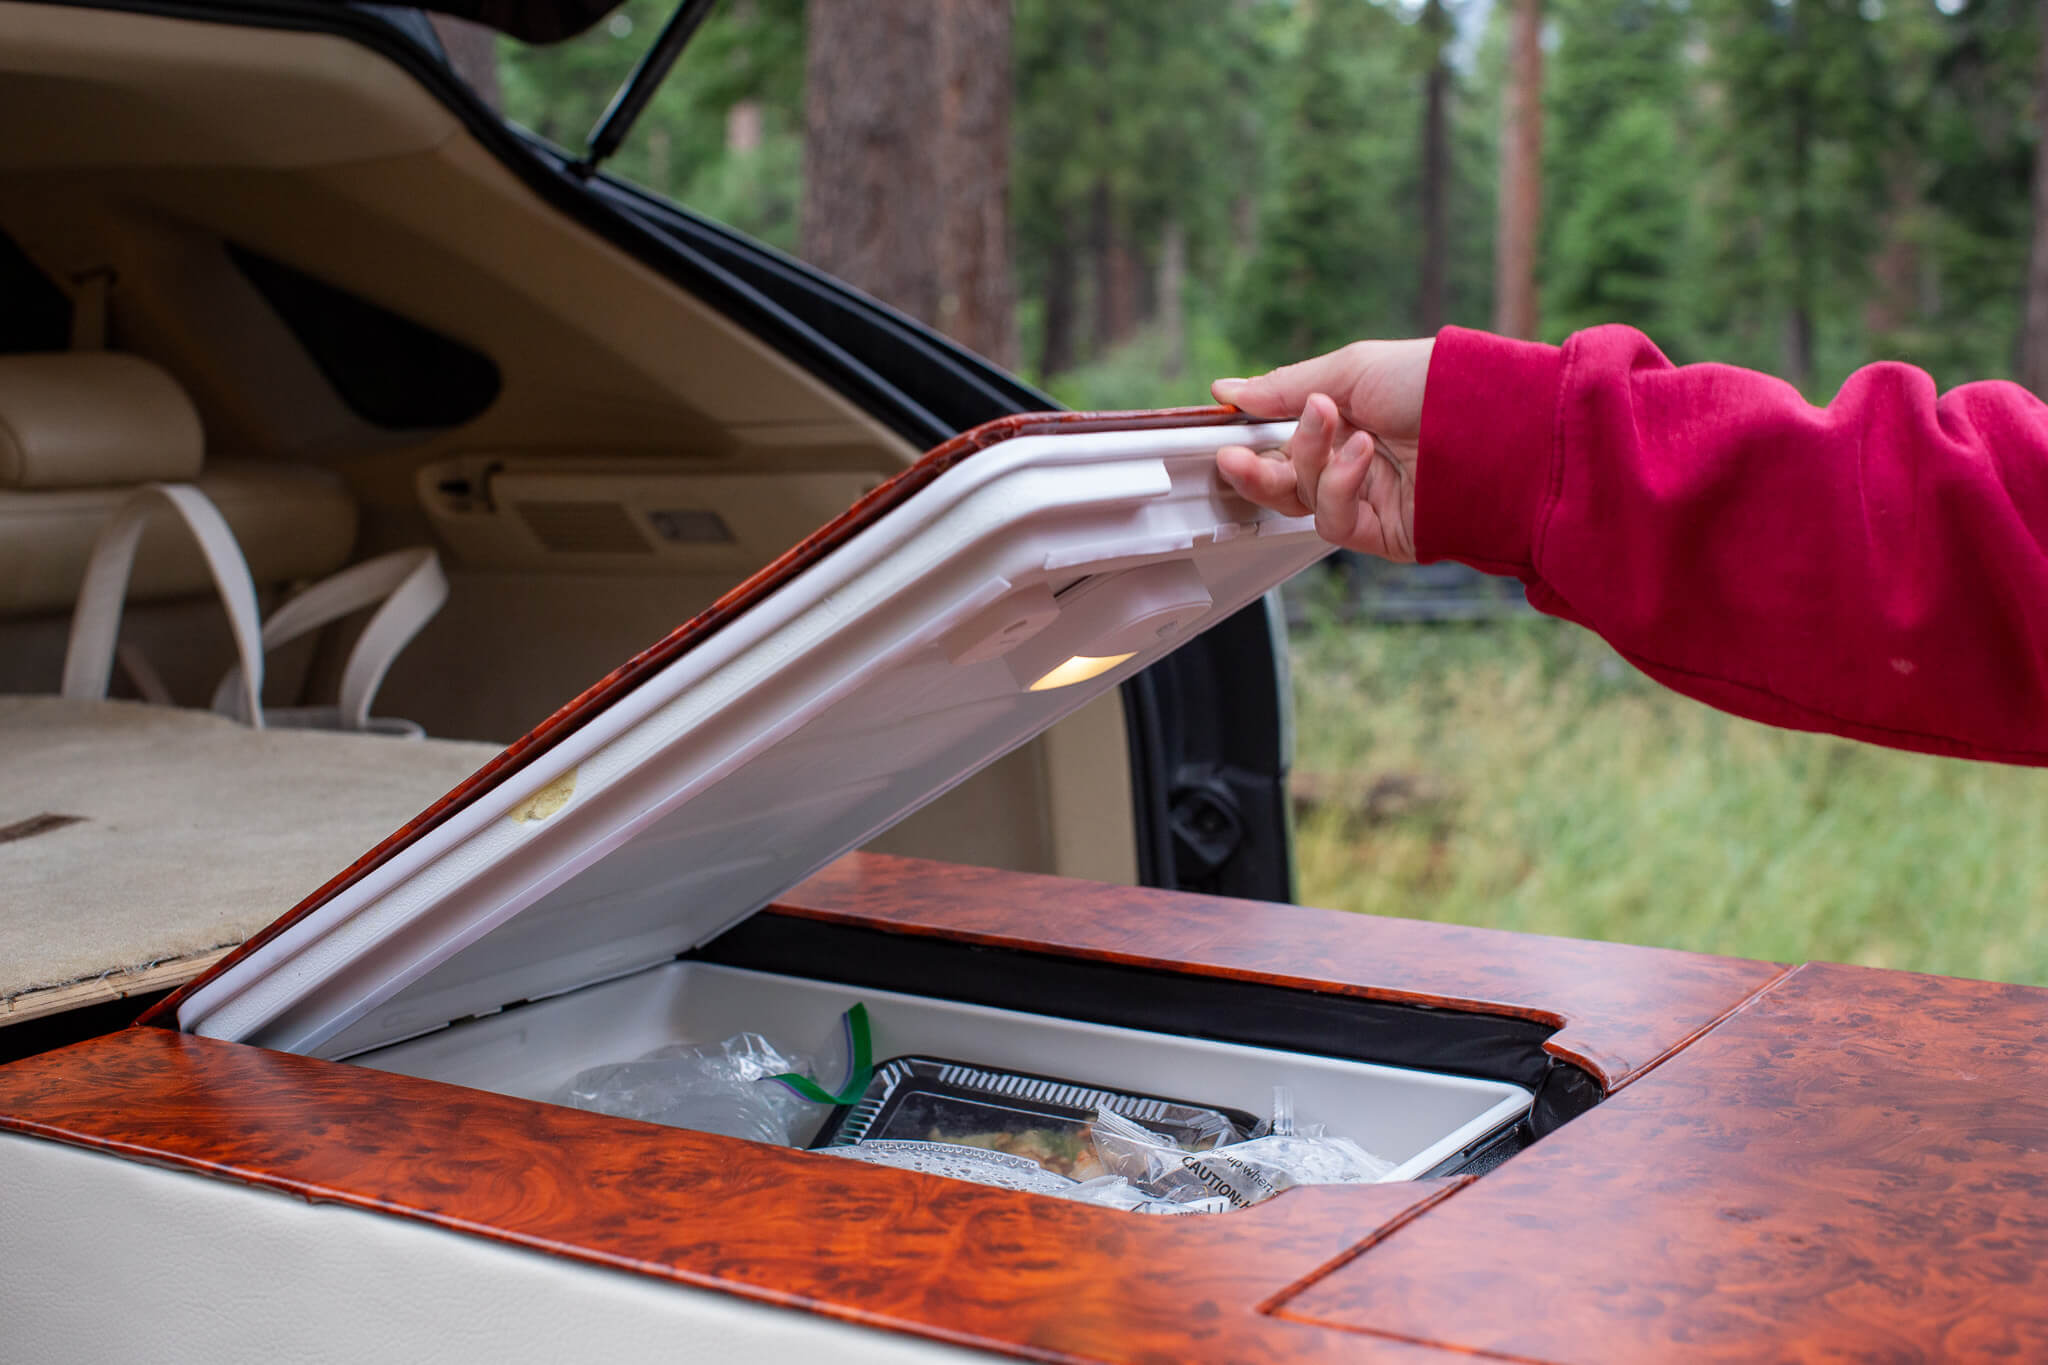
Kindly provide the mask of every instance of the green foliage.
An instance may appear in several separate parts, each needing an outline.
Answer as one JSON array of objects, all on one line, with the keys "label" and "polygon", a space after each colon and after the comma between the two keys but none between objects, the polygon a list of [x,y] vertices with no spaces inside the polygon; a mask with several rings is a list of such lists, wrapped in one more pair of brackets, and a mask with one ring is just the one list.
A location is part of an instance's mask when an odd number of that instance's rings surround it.
[{"label": "green foliage", "polygon": [[1261,219],[1258,250],[1248,263],[1232,302],[1231,335],[1246,352],[1279,358],[1321,351],[1369,331],[1396,330],[1414,314],[1418,253],[1405,233],[1393,230],[1404,202],[1412,206],[1419,144],[1420,82],[1414,74],[1415,35],[1384,7],[1365,0],[1325,0],[1311,7],[1283,62],[1291,95],[1280,128],[1275,183]]},{"label": "green foliage", "polygon": [[1669,693],[1632,671],[1595,636],[1563,623],[1535,617],[1483,627],[1329,627],[1295,635],[1297,792],[1314,796],[1296,823],[1302,901],[1367,912],[1796,961],[1810,958],[2048,984],[2048,844],[2040,840],[2040,772],[1905,754],[1738,721]]},{"label": "green foliage", "polygon": [[1669,108],[1644,100],[1623,106],[1599,126],[1580,154],[1606,173],[1586,177],[1577,195],[1559,195],[1560,210],[1554,215],[1544,297],[1546,331],[1554,337],[1617,319],[1627,319],[1674,349],[1684,329],[1679,295],[1687,217],[1677,124]]},{"label": "green foliage", "polygon": [[[678,199],[786,249],[795,247],[796,206],[801,184],[803,47],[803,0],[744,0],[722,6],[705,22],[606,170]],[[506,116],[559,146],[579,153],[612,98],[674,10],[671,0],[627,0],[613,15],[579,37],[543,48],[500,39],[499,72]],[[744,102],[759,109],[759,145],[750,151],[729,146],[729,112]]]},{"label": "green foliage", "polygon": [[1208,382],[1213,377],[1245,374],[1256,369],[1233,346],[1217,324],[1213,310],[1196,310],[1185,343],[1185,364],[1176,376],[1166,362],[1173,343],[1158,327],[1149,327],[1093,363],[1054,378],[1050,390],[1054,397],[1073,409],[1092,410],[1180,406],[1208,403]]},{"label": "green foliage", "polygon": [[[1678,360],[1719,359],[1798,376],[1817,400],[1869,359],[1901,357],[1930,368],[1944,385],[2011,371],[2030,231],[2038,16],[2025,0],[1967,0],[1951,15],[1926,0],[1549,0],[1542,291],[1546,336],[1614,320],[1641,326]],[[1117,406],[1198,393],[1210,365],[1256,369],[1359,336],[1413,331],[1420,274],[1423,82],[1437,45],[1419,0],[1127,0],[1017,0],[1013,11],[1012,238],[1024,355],[1035,358],[1056,305],[1070,317],[1072,373],[1042,377],[1062,392]],[[795,247],[803,175],[803,0],[731,0],[707,24],[610,168],[788,250]],[[1480,28],[1475,0],[1452,0],[1448,255],[1450,320],[1484,326],[1490,315],[1493,223],[1505,4]],[[580,38],[545,50],[503,45],[502,80],[509,114],[557,143],[576,148],[669,14],[668,0],[629,0],[616,17]],[[1118,253],[1135,299],[1135,334],[1094,337],[1105,241]],[[1177,336],[1164,259],[1169,234],[1185,245]]]},{"label": "green foliage", "polygon": [[1550,63],[1546,85],[1545,174],[1548,201],[1543,288],[1544,330],[1554,341],[1587,326],[1625,319],[1659,339],[1668,351],[1683,358],[1689,321],[1685,300],[1690,187],[1695,182],[1694,151],[1686,137],[1693,103],[1684,48],[1688,19],[1666,0],[1558,0],[1552,15],[1565,35]]},{"label": "green foliage", "polygon": [[[1828,958],[2048,983],[2048,844],[2038,839],[2038,773],[1902,755],[1740,723],[1657,689],[1583,631],[1535,619],[1482,628],[1316,629],[1295,647],[1303,788],[1322,790],[1298,825],[1303,898],[1354,909],[1782,958]],[[1642,326],[1678,360],[1725,360],[1778,371],[1808,354],[1807,393],[1824,398],[1854,366],[1892,355],[1929,367],[1945,385],[2010,372],[2033,218],[2029,189],[2039,130],[2037,7],[2022,0],[1967,0],[1951,15],[1928,0],[1549,0],[1542,294],[1549,336],[1611,320]],[[1210,376],[1249,372],[1360,336],[1410,332],[1419,292],[1423,80],[1437,47],[1417,0],[1015,0],[1011,203],[1020,331],[1031,356],[1064,281],[1080,362],[1048,381],[1061,400],[1087,408],[1198,402]],[[792,250],[803,174],[802,0],[729,0],[699,35],[611,169]],[[1476,0],[1454,0],[1448,241],[1451,320],[1488,321],[1505,4],[1479,32]],[[668,15],[667,0],[630,0],[608,26],[546,51],[504,45],[501,79],[512,118],[575,148]],[[1090,347],[1098,233],[1107,232],[1150,287],[1132,335]],[[1170,231],[1186,243],[1180,333],[1156,281]],[[1787,346],[1804,316],[1808,344]]]},{"label": "green foliage", "polygon": [[[1032,301],[1044,297],[1056,272],[1072,276],[1077,312],[1087,317],[1098,282],[1086,273],[1084,257],[1093,236],[1106,229],[1131,253],[1138,270],[1154,271],[1169,223],[1183,235],[1190,281],[1210,281],[1229,274],[1239,246],[1239,205],[1257,186],[1265,144],[1260,72],[1270,69],[1276,16],[1285,11],[1272,0],[1179,0],[1174,4],[1101,5],[1080,0],[1017,0],[1013,14],[1012,206],[1019,296]],[[1025,354],[1035,355],[1042,314],[1035,307],[1025,312]],[[1178,348],[1161,347],[1161,364]],[[1093,221],[1106,206],[1110,222]]]},{"label": "green foliage", "polygon": [[1914,57],[1927,74],[1914,94],[1915,138],[1922,159],[1920,239],[1930,270],[1914,314],[1894,334],[1877,339],[1881,349],[1928,367],[1944,385],[2009,374],[2015,354],[2031,220],[2030,179],[2038,133],[2033,88],[2040,41],[2036,6],[2012,0],[1976,0],[1950,20],[1923,21],[1932,32],[1919,36]]},{"label": "green foliage", "polygon": [[733,225],[786,252],[796,253],[799,244],[802,152],[802,137],[788,128],[765,134],[759,148],[749,155],[717,158],[702,165],[675,197],[706,216]]},{"label": "green foliage", "polygon": [[[1900,129],[1887,50],[1863,0],[1709,0],[1699,8],[1710,55],[1704,74],[1713,96],[1704,152],[1713,169],[1702,217],[1709,227],[1705,256],[1711,269],[1700,291],[1703,323],[1716,332],[1723,358],[1782,372],[1810,388],[1824,372],[1834,386],[1846,373],[1809,363],[1820,350],[1854,334],[1858,306],[1870,283],[1869,258],[1880,240],[1886,187],[1885,157]],[[1802,327],[1816,338],[1809,348],[1797,340]]]},{"label": "green foliage", "polygon": [[[1276,45],[1285,98],[1270,134],[1272,179],[1259,216],[1257,244],[1228,298],[1228,333],[1241,351],[1269,366],[1366,335],[1408,335],[1415,331],[1423,244],[1421,233],[1423,86],[1438,40],[1415,16],[1372,0],[1329,0],[1298,11]],[[1482,324],[1490,303],[1494,107],[1472,96],[1454,67],[1451,94],[1449,315],[1458,322]]]}]

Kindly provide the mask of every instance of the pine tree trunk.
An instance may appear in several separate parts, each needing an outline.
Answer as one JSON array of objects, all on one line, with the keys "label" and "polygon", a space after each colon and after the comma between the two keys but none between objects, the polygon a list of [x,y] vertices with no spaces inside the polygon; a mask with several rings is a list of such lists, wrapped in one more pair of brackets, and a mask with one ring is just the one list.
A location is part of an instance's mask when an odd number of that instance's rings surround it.
[{"label": "pine tree trunk", "polygon": [[2022,359],[2021,381],[2037,395],[2048,396],[2048,0],[2039,0],[2042,47],[2037,76],[2035,115],[2042,134],[2037,142],[2032,191],[2033,221],[2029,252],[2021,349]]},{"label": "pine tree trunk", "polygon": [[1076,319],[1075,280],[1078,264],[1072,242],[1064,238],[1047,255],[1043,297],[1043,331],[1038,367],[1039,378],[1047,380],[1071,370],[1075,363],[1075,329]]},{"label": "pine tree trunk", "polygon": [[1014,306],[1008,237],[1009,7],[1005,0],[812,0],[807,8],[806,137],[800,250],[813,263],[1004,364],[1014,362]]},{"label": "pine tree trunk", "polygon": [[939,203],[936,147],[939,99],[933,71],[937,51],[935,7],[922,0],[811,0],[807,7],[804,177],[800,235],[802,255],[813,264],[927,323],[938,317],[939,285],[933,262]]},{"label": "pine tree trunk", "polygon": [[1004,366],[1015,364],[1014,304],[1009,237],[1010,0],[921,0],[931,5],[937,17],[936,73],[939,84],[937,271],[939,278],[937,329]]},{"label": "pine tree trunk", "polygon": [[1239,259],[1249,259],[1258,249],[1258,209],[1256,198],[1249,193],[1240,193],[1231,203],[1231,237],[1233,249]]},{"label": "pine tree trunk", "polygon": [[1918,204],[1916,163],[1905,156],[1895,157],[1888,173],[1888,205],[1878,248],[1871,263],[1873,289],[1863,311],[1863,326],[1870,342],[1882,349],[1892,337],[1909,324],[1917,311],[1923,280],[1923,265],[1914,233]]},{"label": "pine tree trunk", "polygon": [[760,150],[764,134],[764,108],[759,100],[741,99],[727,109],[725,142],[727,153],[736,156],[746,156]]},{"label": "pine tree trunk", "polygon": [[672,136],[666,127],[658,125],[646,127],[643,136],[646,159],[646,186],[660,194],[672,194],[675,188],[672,183],[672,165],[673,147]]},{"label": "pine tree trunk", "polygon": [[1422,21],[1431,43],[1431,63],[1425,81],[1425,101],[1422,156],[1421,221],[1423,240],[1417,322],[1421,335],[1434,335],[1446,322],[1448,242],[1447,196],[1450,177],[1448,123],[1449,70],[1445,58],[1448,23],[1441,0],[1429,0]]},{"label": "pine tree trunk", "polygon": [[1186,233],[1179,219],[1169,219],[1163,230],[1154,292],[1159,325],[1165,341],[1165,353],[1162,363],[1163,376],[1173,380],[1181,377],[1186,367],[1186,322],[1183,297],[1186,277]]},{"label": "pine tree trunk", "polygon": [[1138,257],[1120,223],[1113,224],[1109,262],[1109,333],[1113,344],[1129,339],[1140,323],[1140,287],[1144,272]]},{"label": "pine tree trunk", "polygon": [[[733,103],[726,111],[725,146],[729,155],[746,156],[759,150],[764,135],[764,109],[760,99],[742,98]],[[725,7],[725,18],[742,28],[752,24],[759,18],[754,0],[731,0]],[[736,49],[730,56],[730,61],[736,68],[743,55]]]},{"label": "pine tree trunk", "polygon": [[1813,315],[1817,290],[1818,248],[1812,203],[1811,164],[1813,136],[1812,90],[1809,82],[1797,88],[1792,103],[1791,188],[1794,200],[1791,227],[1793,270],[1791,297],[1785,325],[1785,379],[1804,391],[1812,382],[1814,371],[1813,340]]},{"label": "pine tree trunk", "polygon": [[1088,246],[1092,312],[1089,340],[1090,358],[1100,358],[1118,339],[1117,296],[1122,284],[1117,278],[1113,194],[1106,177],[1097,178],[1090,195]]},{"label": "pine tree trunk", "polygon": [[1495,330],[1506,335],[1534,340],[1539,326],[1535,271],[1541,204],[1541,120],[1543,87],[1542,0],[1514,0],[1511,34],[1509,84],[1504,97],[1495,288]]}]

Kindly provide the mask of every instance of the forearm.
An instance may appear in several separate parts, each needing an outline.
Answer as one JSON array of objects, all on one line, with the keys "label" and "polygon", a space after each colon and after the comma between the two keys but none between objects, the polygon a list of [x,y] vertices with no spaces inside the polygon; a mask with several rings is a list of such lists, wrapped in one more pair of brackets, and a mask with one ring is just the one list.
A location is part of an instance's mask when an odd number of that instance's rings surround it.
[{"label": "forearm", "polygon": [[1417,466],[1416,543],[1422,559],[1453,558],[1522,578],[1536,607],[1594,628],[1635,664],[1676,690],[1748,717],[1907,749],[2048,764],[2048,408],[2009,383],[1968,385],[1938,400],[1926,374],[1898,364],[1860,370],[1826,409],[1812,407],[1781,381],[1724,366],[1671,367],[1639,333],[1612,326],[1582,333],[1558,350],[1448,328],[1431,361]]}]

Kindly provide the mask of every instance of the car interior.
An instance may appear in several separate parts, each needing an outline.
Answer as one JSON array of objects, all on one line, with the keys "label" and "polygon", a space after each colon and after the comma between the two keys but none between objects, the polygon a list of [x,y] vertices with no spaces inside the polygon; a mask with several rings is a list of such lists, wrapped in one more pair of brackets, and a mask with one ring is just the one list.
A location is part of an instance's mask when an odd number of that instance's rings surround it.
[{"label": "car interior", "polygon": [[[735,322],[542,200],[429,91],[392,61],[341,37],[59,5],[0,4],[0,403],[0,694],[0,905],[0,1024],[180,983],[290,906],[599,677],[715,600],[920,453],[905,439]],[[885,850],[1118,882],[1136,877],[1123,712],[1111,694],[883,836]],[[447,594],[382,671],[369,728],[292,723],[380,671],[353,666],[374,602],[256,653],[235,632],[237,582],[265,623],[334,574],[431,549]],[[120,632],[101,687],[75,677],[74,608],[122,517],[141,527],[125,582],[106,588]],[[224,569],[158,484],[199,490],[246,569]],[[237,670],[262,680],[263,729],[232,705]]]}]

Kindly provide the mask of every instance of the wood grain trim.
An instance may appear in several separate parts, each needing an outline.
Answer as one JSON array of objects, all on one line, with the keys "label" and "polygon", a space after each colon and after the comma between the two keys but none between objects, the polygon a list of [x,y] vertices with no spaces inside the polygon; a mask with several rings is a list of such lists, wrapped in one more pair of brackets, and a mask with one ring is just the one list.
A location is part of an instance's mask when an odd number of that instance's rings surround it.
[{"label": "wood grain trim", "polygon": [[1610,1091],[1710,1026],[1785,972],[1780,964],[1095,883],[875,854],[852,854],[777,899],[777,912],[846,924],[1168,971],[1532,1020],[1558,1029],[1545,1045],[1551,1054],[1584,1067]]},{"label": "wood grain trim", "polygon": [[1216,1217],[1151,1218],[604,1116],[154,1028],[131,1028],[0,1068],[0,1128],[186,1171],[406,1218],[540,1252],[896,1330],[1040,1360],[1269,1362],[1351,1357],[1347,1334],[1272,1316],[1261,1307],[1287,1286],[1312,1280],[1358,1245],[1456,1187],[1457,1181],[1299,1189],[1249,1211]]},{"label": "wood grain trim", "polygon": [[1642,1079],[1437,1208],[1394,1239],[1276,1306],[1283,1317],[1502,1358],[1593,1362],[2048,1360],[2048,1026],[2048,990],[1814,963],[1801,968]]},{"label": "wood grain trim", "polygon": [[192,992],[393,857],[469,803],[508,780],[674,660],[716,634],[743,613],[969,456],[1006,440],[1032,435],[1232,425],[1254,421],[1230,407],[1211,406],[1124,412],[1056,412],[1017,414],[982,424],[934,448],[659,641],[603,677],[277,919],[243,943],[233,954],[147,1011],[139,1023],[173,1027],[177,1009]]}]

